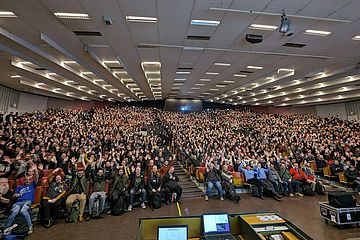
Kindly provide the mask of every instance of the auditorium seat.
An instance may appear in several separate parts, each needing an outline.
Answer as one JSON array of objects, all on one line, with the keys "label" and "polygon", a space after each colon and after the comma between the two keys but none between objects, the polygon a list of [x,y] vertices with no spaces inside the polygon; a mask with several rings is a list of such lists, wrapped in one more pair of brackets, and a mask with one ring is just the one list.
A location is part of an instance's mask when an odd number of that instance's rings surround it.
[{"label": "auditorium seat", "polygon": [[241,176],[241,172],[232,172],[231,174],[233,179],[233,183],[235,187],[242,187],[243,185],[243,180]]}]

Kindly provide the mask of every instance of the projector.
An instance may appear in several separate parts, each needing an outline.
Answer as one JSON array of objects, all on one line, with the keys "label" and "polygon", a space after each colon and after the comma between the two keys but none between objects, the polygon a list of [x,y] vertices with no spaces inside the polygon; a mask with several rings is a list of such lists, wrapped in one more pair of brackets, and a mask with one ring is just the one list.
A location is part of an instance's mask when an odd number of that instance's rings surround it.
[{"label": "projector", "polygon": [[246,34],[246,41],[247,41],[253,44],[260,43],[264,40],[263,39],[262,35],[250,34]]}]

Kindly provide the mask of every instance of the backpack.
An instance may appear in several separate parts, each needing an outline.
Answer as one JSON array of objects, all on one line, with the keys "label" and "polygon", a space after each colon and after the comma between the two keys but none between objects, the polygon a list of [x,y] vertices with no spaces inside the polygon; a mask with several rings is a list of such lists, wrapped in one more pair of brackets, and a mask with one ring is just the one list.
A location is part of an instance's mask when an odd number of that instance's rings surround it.
[{"label": "backpack", "polygon": [[98,195],[95,198],[93,206],[91,210],[91,214],[93,218],[100,218],[101,211],[100,210],[100,197],[102,196]]},{"label": "backpack", "polygon": [[69,214],[66,219],[66,222],[70,223],[75,222],[77,222],[80,212],[80,204],[78,200],[76,200],[72,205],[72,206],[70,210]]},{"label": "backpack", "polygon": [[124,213],[126,208],[125,196],[120,195],[118,199],[113,199],[113,202],[111,208],[111,215],[118,216]]},{"label": "backpack", "polygon": [[314,196],[315,194],[315,192],[313,192],[310,185],[303,185],[302,190],[303,188],[303,194],[306,196]]},{"label": "backpack", "polygon": [[160,194],[159,193],[155,193],[155,195],[153,197],[152,203],[152,207],[155,209],[159,209],[161,207],[162,203],[162,198]]},{"label": "backpack", "polygon": [[251,189],[253,198],[254,197],[260,197],[260,194],[257,187],[256,186],[252,186]]},{"label": "backpack", "polygon": [[320,181],[317,181],[316,184],[315,188],[315,192],[319,194],[320,195],[325,195],[325,188]]}]

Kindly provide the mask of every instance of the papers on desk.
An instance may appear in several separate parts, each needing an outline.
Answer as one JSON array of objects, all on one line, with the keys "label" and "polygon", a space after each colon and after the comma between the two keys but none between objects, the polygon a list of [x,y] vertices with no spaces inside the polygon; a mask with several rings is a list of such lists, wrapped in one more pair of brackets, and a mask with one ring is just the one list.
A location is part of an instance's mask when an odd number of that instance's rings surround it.
[{"label": "papers on desk", "polygon": [[263,215],[261,216],[255,216],[261,221],[276,221],[283,220],[283,219],[276,215]]},{"label": "papers on desk", "polygon": [[257,232],[271,232],[284,231],[289,230],[289,228],[285,226],[265,226],[263,227],[256,227],[253,229]]}]

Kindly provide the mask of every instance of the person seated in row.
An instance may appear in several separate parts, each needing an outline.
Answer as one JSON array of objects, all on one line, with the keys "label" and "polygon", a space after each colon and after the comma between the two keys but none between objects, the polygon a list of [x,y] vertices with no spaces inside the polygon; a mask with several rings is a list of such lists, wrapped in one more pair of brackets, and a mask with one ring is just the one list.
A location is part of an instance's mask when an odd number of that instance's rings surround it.
[{"label": "person seated in row", "polygon": [[306,177],[307,183],[310,184],[312,191],[315,192],[316,186],[317,178],[314,171],[310,166],[310,163],[306,161],[305,160],[305,164],[303,168],[303,172],[305,173]]},{"label": "person seated in row", "polygon": [[360,179],[359,172],[355,167],[354,165],[350,165],[350,167],[346,169],[344,173],[347,179],[347,181],[353,184],[353,186],[360,196]]},{"label": "person seated in row", "polygon": [[294,197],[294,193],[292,185],[292,177],[285,163],[281,163],[279,173],[280,178],[282,182],[285,195],[287,195],[291,197]]},{"label": "person seated in row", "polygon": [[[128,177],[125,173],[123,167],[121,166],[118,170],[116,174],[114,175],[112,184],[111,185],[110,194],[109,192],[111,203],[111,209],[110,213],[112,212],[113,215],[117,215],[121,213],[126,211],[128,199],[129,198],[128,189]],[[119,207],[123,209],[116,209],[118,208],[117,204],[120,199],[122,202]]]},{"label": "person seated in row", "polygon": [[93,191],[89,199],[89,214],[86,220],[89,220],[93,213],[92,211],[94,206],[95,199],[98,197],[100,202],[99,206],[100,218],[103,218],[103,215],[105,207],[107,195],[106,192],[106,177],[102,168],[98,169],[97,168],[97,173],[95,169],[91,169],[91,178],[93,186]]},{"label": "person seated in row", "polygon": [[205,200],[207,201],[209,200],[209,196],[214,186],[217,190],[220,197],[221,202],[222,201],[224,200],[223,195],[223,190],[221,184],[221,176],[222,174],[220,169],[215,168],[215,164],[213,162],[209,162],[211,163],[208,163],[205,174],[205,182],[207,183],[207,187],[205,196]]},{"label": "person seated in row", "polygon": [[153,204],[154,198],[156,194],[162,194],[163,186],[163,182],[161,177],[158,171],[158,169],[156,165],[153,165],[152,170],[148,175],[148,177],[147,192],[150,198],[150,204],[151,208],[153,208]]},{"label": "person seated in row", "polygon": [[[242,161],[239,166],[238,170],[239,172],[243,172],[245,176],[245,179],[246,183],[254,185],[257,188],[259,195],[260,198],[263,199],[263,194],[262,187],[260,183],[255,177],[255,172],[251,167],[250,163],[246,164],[246,168],[244,168],[245,163],[246,162]],[[253,161],[253,164],[255,164],[255,161]]]},{"label": "person seated in row", "polygon": [[[42,220],[45,227],[48,228],[54,223],[58,216],[58,212],[60,207],[63,202],[63,198],[66,194],[67,186],[63,179],[61,175],[62,170],[59,168],[57,168],[48,176],[49,186],[44,197],[43,197],[41,201],[40,214]],[[53,181],[54,175],[55,177],[55,181]]]},{"label": "person seated in row", "polygon": [[87,178],[85,176],[84,170],[80,167],[77,171],[76,176],[72,179],[69,190],[69,194],[70,194],[66,200],[66,208],[68,213],[69,213],[72,207],[73,204],[77,199],[80,203],[80,207],[79,220],[81,223],[84,219],[84,213],[88,191],[89,185]]},{"label": "person seated in row", "polygon": [[145,209],[146,208],[145,203],[146,197],[146,193],[144,180],[144,176],[141,171],[141,167],[137,166],[134,173],[131,176],[130,198],[130,205],[128,206],[128,210],[129,212],[132,211],[132,208],[134,204],[134,201],[135,195],[140,195],[141,207],[141,208]]},{"label": "person seated in row", "polygon": [[167,205],[171,202],[177,201],[176,202],[180,203],[180,201],[182,193],[182,187],[178,184],[179,180],[179,178],[175,172],[174,167],[175,166],[170,166],[170,167],[167,173],[164,175],[163,182],[164,189],[165,199]]},{"label": "person seated in row", "polygon": [[295,196],[303,196],[301,193],[301,184],[307,182],[307,177],[306,175],[301,168],[300,169],[298,163],[294,163],[293,166],[289,171],[292,177],[292,181],[291,179],[295,192]]},{"label": "person seated in row", "polygon": [[12,206],[9,216],[5,224],[5,228],[4,235],[11,233],[6,230],[14,223],[15,217],[19,214],[24,218],[27,224],[28,228],[28,234],[31,234],[33,231],[33,226],[29,211],[34,200],[34,197],[38,180],[38,172],[36,166],[33,166],[34,173],[34,177],[26,175],[25,177],[25,181],[24,185],[21,185],[16,188],[14,193],[13,198],[15,202]]},{"label": "person seated in row", "polygon": [[9,209],[10,205],[10,201],[12,197],[13,194],[9,187],[9,180],[6,178],[0,178],[0,213],[6,213]]},{"label": "person seated in row", "polygon": [[266,175],[269,171],[268,165],[266,165],[266,168],[262,167],[262,165],[263,164],[259,163],[254,167],[254,171],[257,181],[259,181],[260,185],[268,191],[271,192],[273,198],[277,201],[281,201],[281,196],[276,192],[274,187],[272,183],[267,179],[267,175]]}]

